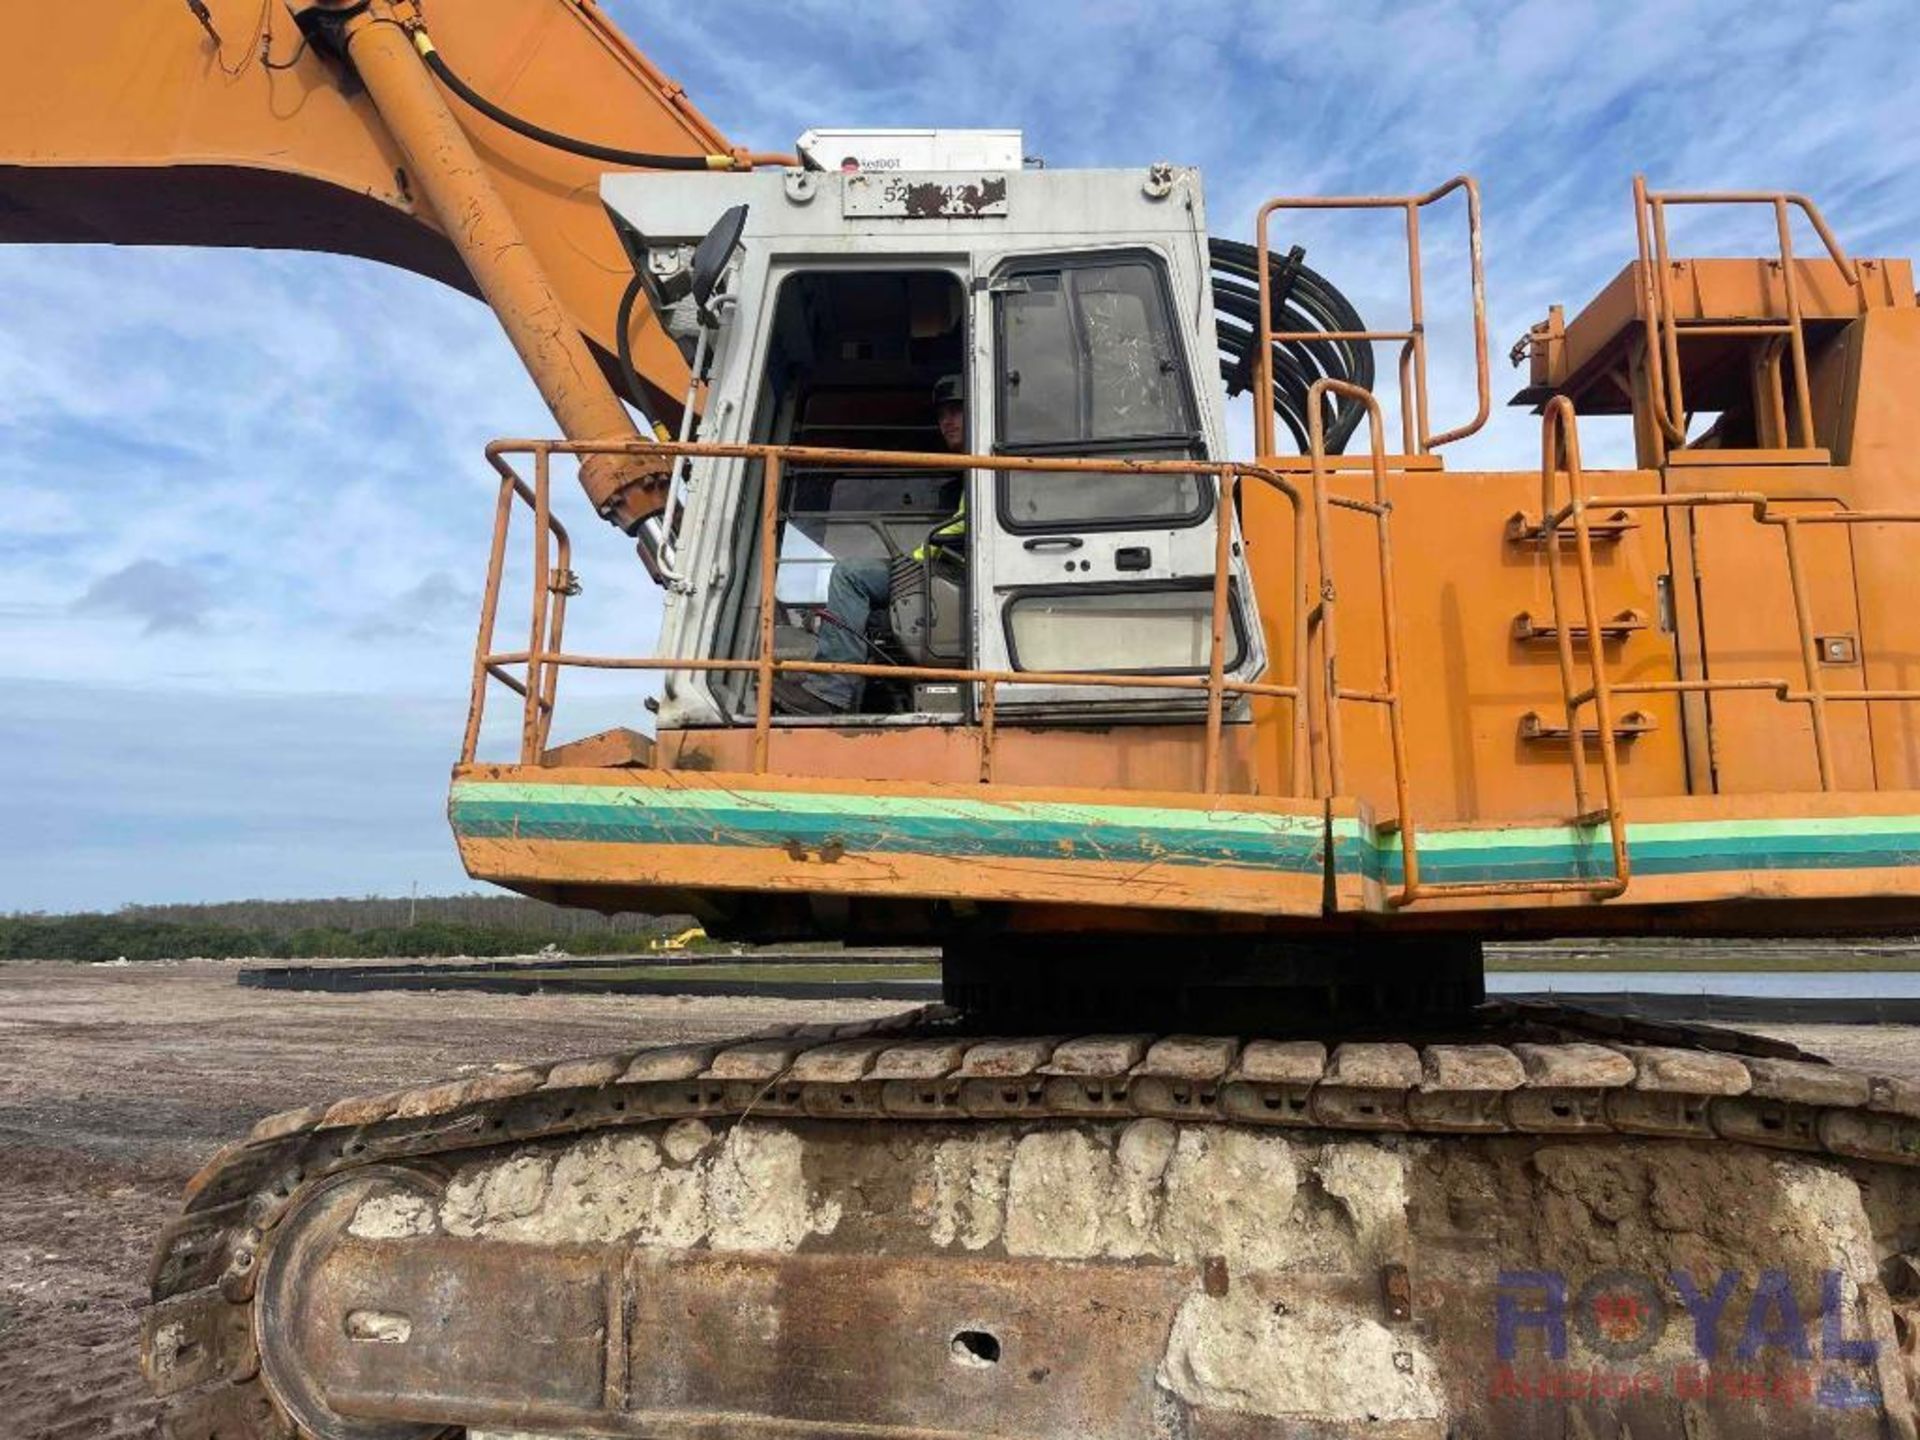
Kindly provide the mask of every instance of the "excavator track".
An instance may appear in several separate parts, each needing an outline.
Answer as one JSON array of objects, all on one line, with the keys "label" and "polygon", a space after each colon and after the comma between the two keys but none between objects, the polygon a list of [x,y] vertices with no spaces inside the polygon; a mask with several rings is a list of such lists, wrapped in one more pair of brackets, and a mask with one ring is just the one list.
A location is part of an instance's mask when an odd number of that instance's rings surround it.
[{"label": "excavator track", "polygon": [[[616,1203],[619,1177],[663,1175],[694,1153],[776,1138],[799,1160],[766,1185],[819,1184],[821,1147],[889,1148],[932,1242],[955,1256],[943,1293],[1038,1310],[1072,1333],[1083,1301],[1099,1319],[1055,1364],[1117,1327],[1159,1324],[1153,1386],[1165,1395],[1146,1408],[1111,1377],[1072,1402],[1126,1432],[1222,1436],[1281,1433],[1246,1427],[1274,1401],[1210,1375],[1198,1340],[1177,1364],[1164,1317],[1244,1294],[1258,1268],[1231,1234],[1245,1217],[1226,1216],[1220,1249],[1168,1216],[1114,1241],[1126,1172],[1144,1146],[1160,1166],[1152,1204],[1174,1206],[1171,1165],[1231,1163],[1218,1180],[1222,1204],[1290,1145],[1303,1196],[1318,1186],[1352,1219],[1369,1204],[1354,1159],[1454,1166],[1453,1145],[1480,1146],[1490,1176],[1521,1154],[1534,1170],[1738,1155],[1737,1190],[1774,1163],[1797,1198],[1825,1174],[1852,1177],[1871,1215],[1856,1302],[1832,1321],[1873,1351],[1859,1382],[1872,1401],[1813,1414],[1819,1423],[1795,1430],[1789,1407],[1756,1410],[1764,1424],[1672,1434],[1914,1434],[1916,1243],[1920,1243],[1920,1084],[1813,1061],[1792,1047],[1713,1028],[1606,1019],[1546,1005],[1490,1005],[1458,1033],[1420,1045],[1210,1035],[1007,1036],[976,1034],[953,1013],[930,1008],[868,1025],[800,1028],[528,1067],[272,1115],[223,1149],[187,1185],[183,1212],[158,1241],[143,1332],[143,1369],[167,1405],[164,1432],[181,1440],[437,1435],[465,1420],[476,1434],[1051,1434],[1030,1401],[987,1404],[975,1416],[875,1403],[872,1423],[834,1418],[847,1397],[768,1381],[767,1415],[790,1403],[801,1419],[718,1424],[710,1415],[649,1408],[629,1366],[602,1365],[587,1400],[552,1361],[524,1374],[476,1336],[590,1323],[607,1355],[672,1317],[647,1297],[716,1292],[742,1315],[774,1293],[830,1309],[843,1301],[877,1329],[859,1344],[862,1385],[888,1391],[887,1304],[912,1334],[928,1301],[912,1283],[927,1260],[882,1261],[853,1253],[794,1271],[811,1236],[839,1227],[862,1243],[859,1219],[784,1208],[770,1225],[753,1209],[769,1196],[729,1192],[747,1222],[652,1236],[674,1253],[632,1284],[599,1289],[618,1224],[539,1228],[540,1205],[557,1206],[556,1165],[634,1134],[654,1137],[587,1188],[588,1208]],[[362,1268],[402,1277],[406,1254],[426,1255],[436,1295],[461,1290],[486,1323],[448,1339],[446,1395],[420,1394],[417,1373],[382,1387],[377,1365],[347,1419],[332,1413],[307,1362],[290,1352],[339,1356],[406,1351],[416,1312],[346,1310],[346,1340],[306,1334],[308,1287],[331,1303],[330,1255],[342,1245],[378,1252]],[[1460,1297],[1425,1275],[1438,1242],[1399,1238],[1340,1251],[1375,1268],[1322,1280],[1348,1309],[1376,1310],[1396,1393],[1351,1423],[1398,1435],[1540,1433],[1489,1404],[1490,1422],[1442,1423],[1405,1396],[1444,1374],[1417,1356],[1423,1344],[1444,1346]],[[1076,1204],[1070,1183],[1049,1181],[1023,1241],[1008,1198],[1026,1154],[1106,1165],[1099,1239],[1072,1233]],[[678,1319],[695,1332],[653,1337],[659,1365],[730,1352],[726,1315]],[[997,1367],[1002,1339],[962,1329],[951,1338],[957,1365]],[[888,1198],[877,1169],[849,1183],[876,1211],[909,1203]],[[616,1298],[587,1317],[554,1297],[586,1289]],[[1628,1403],[1618,1434],[1669,1434]],[[1589,1234],[1584,1253],[1595,1268],[1623,1261]],[[1439,1180],[1450,1207],[1469,1188],[1455,1169]],[[1044,1390],[1050,1369],[1036,1365],[1025,1390]],[[1498,1237],[1509,1221],[1498,1214],[1478,1233]],[[1065,1289],[1049,1291],[1048,1267],[1065,1273]],[[1349,1434],[1329,1418],[1312,1435]]]}]

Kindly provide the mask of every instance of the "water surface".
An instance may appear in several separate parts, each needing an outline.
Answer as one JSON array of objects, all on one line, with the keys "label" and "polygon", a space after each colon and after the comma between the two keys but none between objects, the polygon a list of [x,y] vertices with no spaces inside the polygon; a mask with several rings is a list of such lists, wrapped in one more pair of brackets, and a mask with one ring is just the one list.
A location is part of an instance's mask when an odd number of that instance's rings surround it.
[{"label": "water surface", "polygon": [[1591,993],[1625,992],[1802,998],[1920,999],[1920,972],[1837,971],[1709,972],[1687,971],[1594,971],[1574,972],[1497,971],[1486,974],[1487,992],[1497,994],[1520,992]]}]

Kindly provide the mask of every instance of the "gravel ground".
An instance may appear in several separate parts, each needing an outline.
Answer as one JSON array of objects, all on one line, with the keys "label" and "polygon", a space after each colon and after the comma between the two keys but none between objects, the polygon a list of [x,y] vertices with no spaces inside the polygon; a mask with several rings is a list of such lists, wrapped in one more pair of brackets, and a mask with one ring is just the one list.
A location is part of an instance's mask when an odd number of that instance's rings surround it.
[{"label": "gravel ground", "polygon": [[153,1235],[177,1211],[180,1188],[212,1150],[266,1114],[345,1094],[377,1092],[506,1063],[602,1053],[630,1046],[724,1037],[784,1022],[857,1019],[891,1012],[895,1004],[581,996],[499,996],[461,992],[328,995],[239,989],[237,961],[129,966],[0,964],[0,1435],[25,1440],[150,1435],[154,1413],[137,1368],[138,1318]]},{"label": "gravel ground", "polygon": [[[717,1038],[783,1022],[864,1019],[899,1007],[876,1003],[388,992],[342,995],[238,989],[237,962],[145,966],[0,965],[0,1433],[28,1440],[150,1434],[153,1414],[136,1363],[138,1316],[152,1236],[176,1210],[179,1189],[210,1151],[264,1114],[339,1095],[380,1091],[499,1064],[600,1053],[643,1044]],[[1797,1027],[1773,1032],[1845,1063],[1920,1078],[1920,1031],[1901,1028]]]}]

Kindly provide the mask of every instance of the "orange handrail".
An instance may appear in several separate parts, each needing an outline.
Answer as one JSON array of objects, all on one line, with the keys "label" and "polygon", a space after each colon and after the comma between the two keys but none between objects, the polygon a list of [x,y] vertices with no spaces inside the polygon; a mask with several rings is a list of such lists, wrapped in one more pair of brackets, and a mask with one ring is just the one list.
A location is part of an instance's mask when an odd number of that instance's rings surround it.
[{"label": "orange handrail", "polygon": [[1686,443],[1686,413],[1678,347],[1682,329],[1674,312],[1666,212],[1667,206],[1765,205],[1773,211],[1787,318],[1783,321],[1746,321],[1689,330],[1695,334],[1777,334],[1785,337],[1793,356],[1795,416],[1800,448],[1813,448],[1815,440],[1803,318],[1791,236],[1790,209],[1798,209],[1806,217],[1844,278],[1858,289],[1860,274],[1811,198],[1790,192],[1655,192],[1648,189],[1644,174],[1633,177],[1636,237],[1641,287],[1640,306],[1646,346],[1649,408],[1661,434],[1669,445]]},{"label": "orange handrail", "polygon": [[[1807,705],[1821,789],[1830,793],[1838,788],[1827,706],[1837,703],[1911,703],[1920,699],[1920,690],[1870,687],[1840,691],[1826,689],[1800,537],[1802,527],[1880,524],[1920,524],[1920,510],[1839,510],[1808,513],[1775,508],[1796,501],[1753,490],[1586,496],[1573,433],[1574,409],[1571,399],[1557,395],[1547,404],[1543,460],[1543,504],[1540,531],[1550,541],[1545,547],[1557,629],[1561,632],[1563,688],[1566,692],[1569,728],[1577,738],[1576,712],[1590,702],[1595,706],[1604,761],[1613,752],[1610,697],[1619,695],[1706,694],[1723,691],[1768,691],[1782,702]],[[1724,508],[1746,508],[1756,523],[1780,530],[1795,620],[1795,640],[1803,671],[1800,689],[1785,677],[1683,678],[1667,681],[1611,682],[1605,675],[1601,646],[1591,645],[1592,680],[1588,688],[1574,693],[1558,588],[1558,546],[1551,541],[1566,521],[1574,525],[1585,618],[1590,636],[1598,609],[1593,592],[1594,572],[1587,512],[1596,507],[1610,512]],[[1569,499],[1556,507],[1552,485],[1553,437],[1558,426],[1568,438]],[[1801,204],[1800,198],[1737,194],[1726,196],[1666,196],[1683,204],[1725,199],[1742,202],[1780,199]],[[1608,811],[1618,815],[1620,795],[1611,768],[1608,777]],[[1576,789],[1585,805],[1582,762],[1575,758]],[[1815,218],[1816,229],[1832,244],[1824,224]]]},{"label": "orange handrail", "polygon": [[[1367,703],[1386,710],[1398,824],[1404,840],[1405,888],[1390,904],[1406,904],[1418,886],[1418,863],[1400,683],[1397,614],[1390,524],[1392,507],[1384,458],[1383,420],[1378,402],[1365,388],[1336,379],[1320,379],[1310,388],[1308,399],[1309,449],[1320,575],[1319,599],[1329,794],[1344,793],[1344,766],[1340,702]],[[1383,679],[1378,689],[1345,686],[1340,681],[1337,613],[1338,589],[1332,566],[1331,511],[1337,507],[1370,516],[1375,523],[1382,613]],[[1363,404],[1368,416],[1371,501],[1329,494],[1322,401],[1330,392]]]},{"label": "orange handrail", "polygon": [[[1413,808],[1400,670],[1391,524],[1393,507],[1381,445],[1383,426],[1379,406],[1370,394],[1346,382],[1322,379],[1310,389],[1310,457],[1319,554],[1320,596],[1317,609],[1322,631],[1322,682],[1330,794],[1345,792],[1340,703],[1366,703],[1386,710],[1397,813],[1392,822],[1400,837],[1403,883],[1386,903],[1396,909],[1433,899],[1580,892],[1600,900],[1624,893],[1631,875],[1608,687],[1598,643],[1590,644],[1591,688],[1575,696],[1570,632],[1562,612],[1558,546],[1548,545],[1548,574],[1561,676],[1571,738],[1577,826],[1609,823],[1614,872],[1604,878],[1433,883],[1421,879],[1418,827]],[[1365,514],[1375,520],[1382,609],[1383,680],[1379,689],[1364,689],[1343,684],[1339,675],[1338,590],[1334,575],[1330,515],[1335,507]],[[1590,637],[1598,635],[1591,541],[1580,483],[1580,458],[1571,402],[1559,396],[1549,405],[1543,437],[1542,489],[1549,536],[1562,519],[1572,516],[1581,568],[1581,596]],[[1362,500],[1329,494],[1321,400],[1328,392],[1350,397],[1367,407],[1369,423],[1372,499]],[[1603,779],[1608,803],[1602,812],[1591,810],[1576,713],[1591,698],[1600,717]],[[1562,463],[1573,482],[1573,499],[1556,511],[1553,504],[1554,475]]]},{"label": "orange handrail", "polygon": [[[474,763],[489,680],[498,680],[524,697],[521,763],[534,763],[548,738],[558,670],[563,667],[692,672],[752,672],[756,677],[754,773],[764,773],[770,763],[773,676],[786,673],[948,681],[982,685],[980,775],[991,782],[998,687],[1006,684],[1204,691],[1207,697],[1203,789],[1219,794],[1226,696],[1284,699],[1293,706],[1291,758],[1296,792],[1310,786],[1308,722],[1299,671],[1306,652],[1303,586],[1306,554],[1300,491],[1286,476],[1261,467],[1230,462],[933,454],[794,446],[638,441],[578,442],[502,439],[486,451],[501,480],[461,764]],[[1214,476],[1218,485],[1208,667],[1206,676],[988,670],[946,666],[899,666],[777,659],[773,650],[780,479],[783,466],[794,463],[946,470],[971,469]],[[562,642],[566,595],[573,589],[565,532],[549,511],[550,458],[556,454],[590,455],[610,452],[673,460],[689,456],[759,460],[765,467],[758,518],[761,567],[758,656],[748,659],[589,656],[566,653]],[[1295,577],[1287,606],[1291,684],[1231,680],[1225,674],[1233,530],[1239,485],[1248,474],[1279,491],[1293,510]],[[519,652],[492,650],[510,518],[516,497],[532,508],[535,520],[535,587],[529,645]],[[507,457],[518,452],[534,455],[534,482],[523,481]],[[526,666],[525,683],[516,681],[506,667]],[[548,535],[560,546],[548,560]]]},{"label": "orange handrail", "polygon": [[[1263,457],[1275,454],[1272,346],[1278,342],[1343,341],[1362,343],[1400,342],[1401,411],[1404,449],[1409,454],[1423,454],[1477,432],[1492,413],[1480,201],[1477,181],[1464,173],[1423,194],[1398,196],[1276,197],[1263,204],[1256,217],[1259,312],[1256,366],[1255,432],[1257,453]],[[1404,212],[1408,258],[1409,323],[1404,330],[1274,332],[1273,326],[1270,263],[1270,217],[1280,210],[1398,209]],[[1420,210],[1458,190],[1466,193],[1478,407],[1472,420],[1436,435],[1429,430],[1428,379]]]},{"label": "orange handrail", "polygon": [[[1543,410],[1541,479],[1543,527],[1550,541],[1544,547],[1557,660],[1568,730],[1569,758],[1575,792],[1575,825],[1587,825],[1604,818],[1609,827],[1613,866],[1613,877],[1590,888],[1597,899],[1623,894],[1630,882],[1631,868],[1626,823],[1622,803],[1617,742],[1601,632],[1593,552],[1574,405],[1567,396],[1554,396]],[[1554,538],[1563,518],[1571,519],[1590,674],[1589,691],[1595,710],[1606,805],[1596,813],[1590,802],[1579,713],[1581,706],[1574,688],[1571,630],[1562,601],[1561,548]],[[1555,474],[1563,468],[1568,477],[1569,497],[1566,507],[1555,507]]]}]

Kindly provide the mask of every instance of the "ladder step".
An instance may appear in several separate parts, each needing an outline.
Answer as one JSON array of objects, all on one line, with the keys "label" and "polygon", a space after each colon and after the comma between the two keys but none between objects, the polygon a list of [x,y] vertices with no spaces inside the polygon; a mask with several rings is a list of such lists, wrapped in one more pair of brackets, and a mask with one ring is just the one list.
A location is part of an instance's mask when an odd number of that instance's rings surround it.
[{"label": "ladder step", "polygon": [[[1596,542],[1618,542],[1628,532],[1639,528],[1639,521],[1627,509],[1617,509],[1605,515],[1590,515],[1587,524],[1589,538]],[[1544,543],[1546,536],[1545,528],[1539,520],[1522,511],[1514,513],[1506,522],[1505,537],[1509,543],[1538,545]],[[1570,518],[1561,522],[1557,529],[1557,538],[1561,543],[1572,544],[1576,539],[1576,530]]]},{"label": "ladder step", "polygon": [[1625,891],[1625,884],[1617,876],[1610,875],[1589,879],[1570,879],[1535,881],[1422,883],[1410,904],[1417,904],[1429,900],[1497,895],[1508,897],[1531,894],[1585,894],[1596,900],[1614,898]]},{"label": "ladder step", "polygon": [[[1637,610],[1627,609],[1601,621],[1598,628],[1603,640],[1621,640],[1635,632],[1647,629],[1651,621],[1646,614]],[[1537,620],[1526,610],[1515,616],[1512,626],[1513,639],[1521,643],[1557,642],[1559,631],[1557,627]],[[1567,626],[1566,632],[1573,643],[1587,643],[1589,629],[1582,623]]]},{"label": "ladder step", "polygon": [[[1549,721],[1536,711],[1528,711],[1520,717],[1518,732],[1520,740],[1531,742],[1567,743],[1571,732],[1563,722]],[[1616,741],[1630,741],[1657,729],[1656,719],[1646,711],[1625,712],[1613,724],[1613,735]],[[1597,726],[1582,726],[1580,732],[1581,740],[1590,743],[1597,743],[1601,735]]]}]

